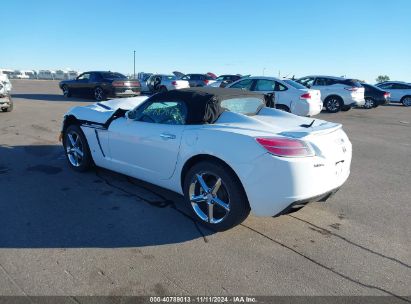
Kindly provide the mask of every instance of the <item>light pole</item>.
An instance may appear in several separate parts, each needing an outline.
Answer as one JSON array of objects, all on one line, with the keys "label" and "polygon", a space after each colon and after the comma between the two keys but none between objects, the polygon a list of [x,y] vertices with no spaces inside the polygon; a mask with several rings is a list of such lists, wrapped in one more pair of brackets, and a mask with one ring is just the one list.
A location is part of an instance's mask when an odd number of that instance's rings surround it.
[{"label": "light pole", "polygon": [[133,67],[134,65],[133,74],[133,78],[134,80],[136,76],[135,73],[135,55],[136,51],[134,49],[133,54],[133,64],[134,62]]},{"label": "light pole", "polygon": [[266,68],[264,67],[262,72],[263,76],[265,76],[265,72]]}]

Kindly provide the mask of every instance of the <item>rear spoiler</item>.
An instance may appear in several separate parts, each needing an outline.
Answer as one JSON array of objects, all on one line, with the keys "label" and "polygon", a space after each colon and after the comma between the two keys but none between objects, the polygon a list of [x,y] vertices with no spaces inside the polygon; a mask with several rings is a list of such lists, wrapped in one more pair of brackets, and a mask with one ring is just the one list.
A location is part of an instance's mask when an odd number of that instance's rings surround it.
[{"label": "rear spoiler", "polygon": [[280,133],[280,135],[289,137],[298,138],[302,138],[308,136],[324,135],[327,134],[334,132],[342,128],[342,124],[332,123],[328,122],[324,122],[316,126],[313,126],[309,128],[292,131],[288,131]]}]

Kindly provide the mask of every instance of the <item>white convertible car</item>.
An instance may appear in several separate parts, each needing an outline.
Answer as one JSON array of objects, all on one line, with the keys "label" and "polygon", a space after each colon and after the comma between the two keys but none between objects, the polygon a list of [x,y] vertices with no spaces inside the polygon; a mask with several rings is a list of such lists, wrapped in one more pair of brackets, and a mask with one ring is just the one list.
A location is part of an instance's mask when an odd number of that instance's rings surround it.
[{"label": "white convertible car", "polygon": [[258,216],[273,216],[288,213],[314,201],[324,201],[339,189],[349,177],[352,152],[352,146],[341,125],[316,119],[299,117],[267,106],[273,106],[272,97],[260,94],[233,89],[209,88],[197,88],[169,91],[148,97],[140,97],[108,101],[71,109],[64,117],[61,135],[69,166],[78,171],[85,171],[93,164],[146,181],[182,194],[197,220],[207,226],[219,231],[228,229],[242,222],[250,212]]}]

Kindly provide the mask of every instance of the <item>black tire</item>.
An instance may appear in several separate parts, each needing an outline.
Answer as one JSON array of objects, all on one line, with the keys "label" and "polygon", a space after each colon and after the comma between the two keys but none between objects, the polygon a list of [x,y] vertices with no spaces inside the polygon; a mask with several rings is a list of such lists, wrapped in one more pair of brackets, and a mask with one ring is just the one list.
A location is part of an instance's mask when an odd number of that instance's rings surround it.
[{"label": "black tire", "polygon": [[341,109],[341,111],[347,112],[348,111],[352,109],[352,107],[350,106],[343,106]]},{"label": "black tire", "polygon": [[[80,172],[84,172],[91,168],[93,162],[89,147],[86,139],[84,134],[81,129],[78,125],[70,125],[65,129],[63,136],[63,144],[66,157],[70,167],[74,170]],[[69,149],[74,146],[70,143],[69,135],[72,135],[72,139],[76,139],[78,135],[78,139],[80,143],[78,146],[83,155],[80,161],[78,158],[78,165],[75,165],[69,155],[71,155],[73,159],[75,153],[69,153]],[[74,138],[73,134],[76,134],[76,138]]]},{"label": "black tire", "polygon": [[[212,161],[203,161],[196,164],[189,169],[184,179],[184,197],[194,218],[203,225],[215,231],[223,231],[231,228],[241,223],[246,219],[250,212],[250,207],[244,190],[240,181],[230,168],[221,163]],[[207,219],[201,218],[198,213],[205,209],[204,216],[210,203],[205,201],[192,203],[190,197],[190,191],[199,196],[201,193],[201,188],[197,178],[197,174],[203,177],[210,189],[215,186],[216,182],[211,179],[214,175],[216,181],[218,176],[221,180],[221,185],[215,195],[209,193],[207,197],[213,197],[225,202],[229,207],[229,212],[220,205],[212,202],[213,208],[213,216],[210,218],[214,219],[214,215],[216,215],[216,220],[222,220],[213,224],[208,221],[209,213]],[[196,208],[201,211],[195,211]]]},{"label": "black tire", "polygon": [[374,99],[369,97],[364,99],[366,100],[365,101],[364,108],[367,109],[375,108],[376,107],[376,103]]},{"label": "black tire", "polygon": [[405,106],[407,107],[411,106],[411,96],[405,96],[401,99],[401,103]]},{"label": "black tire", "polygon": [[342,110],[344,104],[342,99],[340,97],[336,96],[330,96],[326,98],[323,104],[324,104],[324,108],[330,113],[336,113]]},{"label": "black tire", "polygon": [[72,95],[71,91],[67,85],[63,85],[62,87],[63,95],[64,97],[68,98],[72,96]]},{"label": "black tire", "polygon": [[94,94],[94,99],[97,101],[102,101],[106,100],[106,95],[104,91],[101,87],[97,87],[94,89],[93,96]]},{"label": "black tire", "polygon": [[290,108],[289,110],[288,106],[280,104],[276,104],[275,107],[276,109],[290,113]]}]

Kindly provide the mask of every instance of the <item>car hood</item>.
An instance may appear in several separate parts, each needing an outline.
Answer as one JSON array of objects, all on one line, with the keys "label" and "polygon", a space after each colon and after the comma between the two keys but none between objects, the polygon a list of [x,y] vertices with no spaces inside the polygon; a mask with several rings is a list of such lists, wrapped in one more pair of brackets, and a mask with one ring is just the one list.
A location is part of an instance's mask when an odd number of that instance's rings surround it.
[{"label": "car hood", "polygon": [[65,117],[71,115],[75,116],[77,119],[96,123],[103,124],[107,122],[116,111],[120,109],[128,111],[133,109],[144,102],[149,96],[138,96],[140,97],[125,98],[119,99],[115,99],[102,102],[98,102],[91,105],[85,106],[78,106],[73,108],[65,114]]}]

